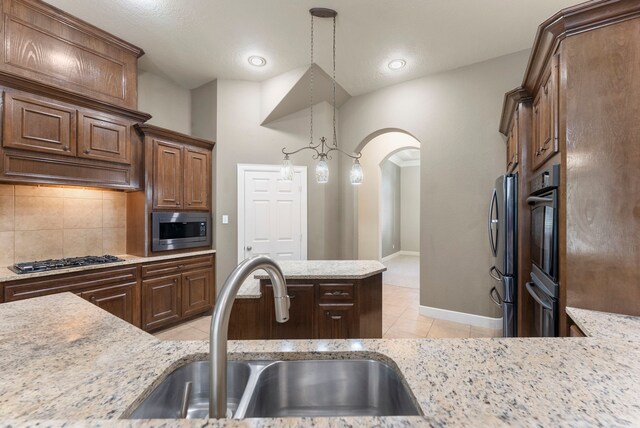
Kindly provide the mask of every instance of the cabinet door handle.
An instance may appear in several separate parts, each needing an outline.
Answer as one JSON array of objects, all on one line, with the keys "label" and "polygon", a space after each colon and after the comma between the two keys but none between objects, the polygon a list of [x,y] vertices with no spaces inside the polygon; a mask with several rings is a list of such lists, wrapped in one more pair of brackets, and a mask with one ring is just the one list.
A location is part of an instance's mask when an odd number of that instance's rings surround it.
[{"label": "cabinet door handle", "polygon": [[180,202],[176,202],[176,206],[179,206],[180,204]]},{"label": "cabinet door handle", "polygon": [[334,291],[332,292],[325,292],[324,295],[327,296],[349,296],[349,294],[348,292]]},{"label": "cabinet door handle", "polygon": [[330,315],[332,314],[328,311],[326,311],[325,314],[328,318],[329,317],[333,320],[338,320],[342,319],[342,315]]},{"label": "cabinet door handle", "polygon": [[70,150],[69,146],[63,146],[63,151],[68,151]]},{"label": "cabinet door handle", "polygon": [[188,281],[190,281],[190,278],[187,276],[184,278]]},{"label": "cabinet door handle", "polygon": [[177,279],[174,278],[172,281],[175,285],[177,283]]},{"label": "cabinet door handle", "polygon": [[97,299],[96,298],[95,296],[91,296],[90,299],[91,303],[94,303],[95,304]]},{"label": "cabinet door handle", "polygon": [[294,295],[289,295],[289,299],[292,300],[290,299],[295,299],[296,296]]},{"label": "cabinet door handle", "polygon": [[84,154],[88,154],[86,155],[90,154],[90,149],[86,149],[85,151],[84,149]]}]

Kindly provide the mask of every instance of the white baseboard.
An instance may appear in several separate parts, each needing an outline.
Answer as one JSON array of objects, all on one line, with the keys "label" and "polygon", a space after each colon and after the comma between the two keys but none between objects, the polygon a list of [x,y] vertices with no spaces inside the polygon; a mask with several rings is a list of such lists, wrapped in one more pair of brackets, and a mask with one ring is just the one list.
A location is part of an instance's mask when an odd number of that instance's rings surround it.
[{"label": "white baseboard", "polygon": [[409,251],[405,251],[401,250],[382,258],[380,262],[385,262],[393,259],[403,255],[414,256],[419,256],[420,254],[419,252]]},{"label": "white baseboard", "polygon": [[502,318],[494,318],[460,312],[420,305],[419,310],[419,314],[433,318],[456,322],[484,328],[495,329],[502,329]]}]

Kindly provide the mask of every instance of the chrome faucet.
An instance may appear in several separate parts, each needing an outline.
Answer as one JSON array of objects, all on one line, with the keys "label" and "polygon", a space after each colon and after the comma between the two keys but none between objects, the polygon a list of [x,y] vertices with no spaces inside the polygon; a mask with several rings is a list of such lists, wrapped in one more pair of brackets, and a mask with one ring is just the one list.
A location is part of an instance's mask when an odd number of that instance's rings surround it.
[{"label": "chrome faucet", "polygon": [[232,307],[238,291],[245,280],[255,271],[259,269],[265,270],[269,276],[273,286],[276,322],[285,323],[289,318],[290,299],[287,293],[286,282],[280,266],[268,256],[260,255],[245,260],[238,265],[226,280],[224,285],[218,296],[211,321],[210,340],[210,379],[209,418],[223,418],[227,416],[227,350],[228,328]]}]

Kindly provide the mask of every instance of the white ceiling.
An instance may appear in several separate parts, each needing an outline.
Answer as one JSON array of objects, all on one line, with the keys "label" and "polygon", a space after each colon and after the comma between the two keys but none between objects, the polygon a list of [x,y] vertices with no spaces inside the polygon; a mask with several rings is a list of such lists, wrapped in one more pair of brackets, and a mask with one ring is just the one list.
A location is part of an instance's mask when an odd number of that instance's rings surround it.
[{"label": "white ceiling", "polygon": [[[466,65],[530,48],[538,25],[561,8],[578,3],[573,0],[92,0],[46,0],[54,5],[143,48],[147,53],[141,62],[142,69],[163,74],[186,88],[194,88],[216,78],[240,79],[261,81],[309,63],[309,7],[330,7],[338,10],[337,47],[337,81],[352,95],[358,95],[389,85],[433,73]],[[316,19],[316,63],[326,71],[331,71],[331,21]],[[268,60],[267,66],[260,68],[251,67],[246,60],[251,55],[262,55]],[[407,60],[407,66],[399,71],[388,70],[387,63],[396,57]]]}]

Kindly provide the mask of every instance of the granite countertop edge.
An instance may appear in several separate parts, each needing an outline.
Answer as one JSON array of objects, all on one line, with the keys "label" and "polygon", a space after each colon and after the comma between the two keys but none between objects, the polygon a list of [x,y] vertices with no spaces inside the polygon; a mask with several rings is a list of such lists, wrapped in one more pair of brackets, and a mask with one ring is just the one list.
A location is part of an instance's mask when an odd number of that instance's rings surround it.
[{"label": "granite countertop edge", "polygon": [[610,338],[640,341],[640,317],[622,314],[611,313],[572,307],[566,307],[565,310],[567,314],[586,336],[600,338]]}]

